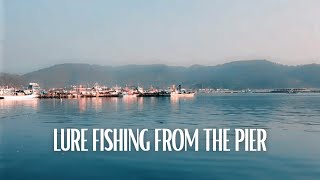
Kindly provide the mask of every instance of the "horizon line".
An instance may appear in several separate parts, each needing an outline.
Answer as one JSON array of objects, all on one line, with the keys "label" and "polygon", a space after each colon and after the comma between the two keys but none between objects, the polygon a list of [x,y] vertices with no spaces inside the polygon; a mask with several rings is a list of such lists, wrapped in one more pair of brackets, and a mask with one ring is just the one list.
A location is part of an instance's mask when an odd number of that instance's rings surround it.
[{"label": "horizon line", "polygon": [[[220,63],[215,65],[210,65],[194,64],[185,66],[181,65],[170,65],[162,63],[156,64],[157,63],[153,64],[126,64],[113,66],[111,65],[105,65],[96,63],[90,64],[92,63],[85,63],[81,62],[79,63],[71,62],[59,63],[36,69],[37,70],[32,70],[25,73],[4,72],[1,72],[0,70],[0,74],[22,75],[50,68],[55,66],[64,65],[88,65],[95,66],[110,67],[114,68],[118,67],[133,66],[157,66],[155,65],[162,66],[173,67],[190,68],[196,66],[209,67],[213,67],[225,65],[233,63],[250,62],[258,61],[263,62],[268,62],[274,64],[285,66],[294,67],[310,65],[320,65],[319,63],[296,64],[295,65],[293,65],[276,62],[272,60],[264,59],[246,59],[248,60],[242,59],[244,60],[237,60],[229,61],[224,63]],[[6,69],[3,67],[2,67],[3,68],[2,70]]]}]

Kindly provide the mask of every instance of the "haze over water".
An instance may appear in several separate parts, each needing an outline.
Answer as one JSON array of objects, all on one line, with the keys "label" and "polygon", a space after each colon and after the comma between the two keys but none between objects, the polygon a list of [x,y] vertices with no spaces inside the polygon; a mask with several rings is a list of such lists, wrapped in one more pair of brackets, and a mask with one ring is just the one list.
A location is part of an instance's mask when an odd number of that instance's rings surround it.
[{"label": "haze over water", "polygon": [[[320,122],[319,118],[320,108],[320,94],[236,94],[234,95],[199,95],[192,99],[148,98],[133,98],[51,99],[45,99],[30,101],[8,101],[0,100],[0,165],[1,179],[53,179],[86,179],[90,178],[113,179],[222,179],[230,178],[245,179],[316,179],[320,177]],[[268,132],[267,152],[195,152],[191,151],[185,152],[71,152],[64,153],[53,151],[53,128],[77,128],[125,128],[140,129],[147,128],[151,130],[155,128],[186,128],[191,129],[200,128],[265,128]],[[204,139],[199,139],[202,144]]]}]

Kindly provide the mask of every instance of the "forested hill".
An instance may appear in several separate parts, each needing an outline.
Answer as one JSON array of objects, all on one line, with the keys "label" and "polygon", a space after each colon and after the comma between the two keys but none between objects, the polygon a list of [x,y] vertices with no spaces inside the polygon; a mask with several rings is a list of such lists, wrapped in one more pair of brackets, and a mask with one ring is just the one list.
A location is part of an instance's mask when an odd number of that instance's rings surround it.
[{"label": "forested hill", "polygon": [[27,84],[29,82],[38,82],[43,87],[49,88],[54,87],[66,87],[71,85],[88,84],[92,85],[96,82],[106,85],[112,86],[117,84],[121,86],[126,85],[139,85],[147,87],[151,85],[159,87],[165,87],[172,84],[181,84],[186,87],[199,88],[204,87],[237,89],[252,88],[252,89],[271,88],[302,87],[320,87],[320,65],[315,64],[296,66],[290,66],[278,64],[264,60],[252,60],[250,61],[237,61],[215,66],[210,66],[194,65],[190,67],[169,66],[160,64],[156,65],[130,65],[113,67],[107,66],[84,64],[60,64],[25,74],[20,76],[16,75],[4,74],[0,74],[0,85],[7,84],[21,85],[21,83]]}]

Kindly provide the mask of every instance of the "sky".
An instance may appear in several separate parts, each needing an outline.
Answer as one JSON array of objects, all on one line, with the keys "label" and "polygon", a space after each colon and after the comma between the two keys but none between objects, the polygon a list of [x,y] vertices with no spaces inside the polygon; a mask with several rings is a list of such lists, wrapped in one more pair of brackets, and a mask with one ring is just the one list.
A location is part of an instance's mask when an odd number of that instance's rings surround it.
[{"label": "sky", "polygon": [[0,0],[0,72],[4,71],[3,70],[3,64],[4,58],[3,60],[4,56],[3,47],[4,41],[3,43],[4,39],[4,9],[3,0]]},{"label": "sky", "polygon": [[162,64],[184,66],[189,66],[194,64],[209,65],[215,65],[238,60],[266,59],[279,63],[293,65],[299,64],[320,63],[320,0],[183,0],[88,0],[4,0],[3,7],[0,11],[0,36],[3,40],[0,50],[2,54],[2,71],[14,73],[24,73],[61,63],[83,63],[118,66],[128,64]]}]

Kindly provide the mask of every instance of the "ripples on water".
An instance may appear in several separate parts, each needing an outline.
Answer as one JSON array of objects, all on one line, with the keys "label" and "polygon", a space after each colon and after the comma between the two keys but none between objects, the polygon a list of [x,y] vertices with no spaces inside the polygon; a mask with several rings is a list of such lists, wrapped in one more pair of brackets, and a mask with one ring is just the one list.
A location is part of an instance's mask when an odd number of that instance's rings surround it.
[{"label": "ripples on water", "polygon": [[[314,94],[280,94],[239,94],[235,95],[200,95],[192,99],[152,98],[116,98],[68,99],[51,99],[28,101],[8,101],[0,100],[0,169],[5,179],[85,179],[92,178],[117,179],[225,179],[231,178],[250,179],[262,178],[267,179],[318,179],[320,175],[320,147],[319,143],[320,131],[320,95]],[[186,128],[191,129],[200,128],[265,128],[268,132],[268,152],[181,152],[83,152],[61,153],[52,151],[52,136],[53,128],[68,128],[66,127],[85,128],[147,128],[151,130],[155,128]]]}]

